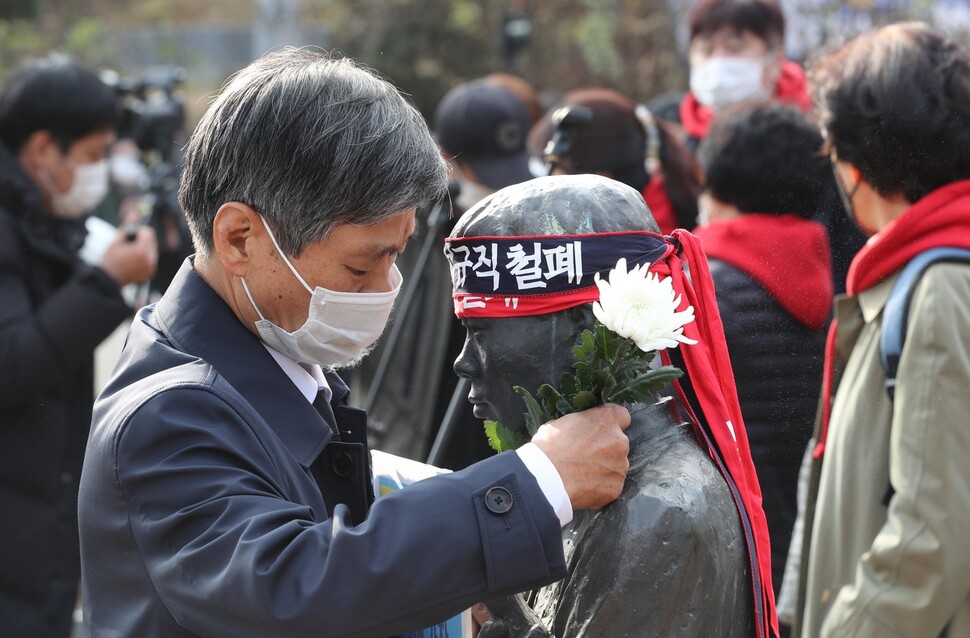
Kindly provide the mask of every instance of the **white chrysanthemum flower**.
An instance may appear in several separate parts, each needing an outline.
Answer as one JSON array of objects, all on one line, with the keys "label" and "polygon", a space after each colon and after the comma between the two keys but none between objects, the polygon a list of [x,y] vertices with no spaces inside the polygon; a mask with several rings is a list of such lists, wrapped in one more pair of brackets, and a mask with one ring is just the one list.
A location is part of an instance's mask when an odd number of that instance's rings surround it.
[{"label": "white chrysanthemum flower", "polygon": [[596,318],[609,329],[619,335],[633,340],[639,348],[645,352],[677,347],[679,343],[694,345],[697,341],[683,336],[683,326],[695,320],[693,306],[677,312],[681,297],[675,293],[670,278],[662,280],[655,274],[648,272],[648,264],[641,265],[627,272],[626,258],[621,258],[608,276],[608,281],[603,281],[597,274],[594,278],[600,292],[599,301],[593,304],[593,312]]}]

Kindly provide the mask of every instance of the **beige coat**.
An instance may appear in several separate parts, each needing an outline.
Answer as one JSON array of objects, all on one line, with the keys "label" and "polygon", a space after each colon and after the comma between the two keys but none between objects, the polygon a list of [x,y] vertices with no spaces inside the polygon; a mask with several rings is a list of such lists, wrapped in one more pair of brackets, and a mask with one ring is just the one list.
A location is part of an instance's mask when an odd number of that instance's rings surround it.
[{"label": "beige coat", "polygon": [[[825,457],[808,503],[816,502],[806,558],[802,562],[804,611],[800,614],[802,638],[901,636],[921,638],[970,636],[970,268],[962,264],[938,264],[926,271],[914,294],[910,308],[906,341],[899,367],[894,403],[887,396],[879,352],[881,314],[895,277],[855,297],[837,299],[838,351],[845,365],[834,402]],[[895,493],[885,506],[890,481]]]}]

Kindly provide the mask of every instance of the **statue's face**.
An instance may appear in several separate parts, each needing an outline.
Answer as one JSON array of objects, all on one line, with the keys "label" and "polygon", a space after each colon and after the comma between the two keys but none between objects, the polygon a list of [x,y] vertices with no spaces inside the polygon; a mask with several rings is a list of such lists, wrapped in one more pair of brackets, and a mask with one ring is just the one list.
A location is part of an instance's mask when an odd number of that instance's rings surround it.
[{"label": "statue's face", "polygon": [[513,391],[513,386],[519,385],[534,393],[543,382],[557,385],[561,376],[571,365],[571,348],[580,329],[575,319],[567,314],[558,313],[549,315],[508,318],[466,318],[461,321],[466,329],[465,345],[454,365],[455,373],[471,381],[468,399],[473,405],[474,415],[478,418],[498,421],[512,430],[525,432],[525,405],[521,397]]},{"label": "statue's face", "polygon": [[[469,398],[477,418],[500,421],[507,429],[525,431],[525,404],[512,388],[518,384],[533,393],[544,383],[558,386],[563,373],[569,370],[573,362],[573,349],[583,328],[594,325],[589,305],[546,315],[503,318],[464,318],[463,323],[467,332],[465,347],[453,366],[457,374],[472,381]],[[537,178],[496,192],[462,215],[452,232],[452,237],[527,237],[643,230],[658,232],[658,228],[639,192],[617,181],[596,174]]]}]

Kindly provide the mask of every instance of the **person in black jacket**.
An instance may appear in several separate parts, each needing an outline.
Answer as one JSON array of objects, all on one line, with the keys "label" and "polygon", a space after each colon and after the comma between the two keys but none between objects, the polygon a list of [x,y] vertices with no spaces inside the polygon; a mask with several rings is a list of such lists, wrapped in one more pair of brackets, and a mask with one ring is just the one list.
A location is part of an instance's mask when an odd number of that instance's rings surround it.
[{"label": "person in black jacket", "polygon": [[105,250],[100,265],[86,265],[77,255],[85,236],[83,216],[96,204],[107,188],[106,152],[114,137],[115,98],[95,74],[58,55],[31,61],[9,77],[0,94],[0,355],[0,511],[4,512],[0,528],[0,634],[22,637],[69,636],[80,571],[76,507],[80,469],[90,424],[93,399],[93,349],[131,312],[120,292],[122,285],[149,279],[155,268],[155,245],[152,231],[141,228],[131,240],[121,235]]},{"label": "person in black jacket", "polygon": [[829,247],[824,226],[810,219],[821,205],[833,178],[825,156],[818,153],[823,144],[820,132],[797,108],[775,103],[762,103],[734,109],[718,118],[699,150],[699,159],[707,177],[700,205],[702,224],[696,230],[707,253],[753,459],[758,472],[771,539],[773,581],[776,591],[780,587],[796,512],[796,487],[800,463],[812,430],[820,387],[826,325],[829,321],[833,294]]}]

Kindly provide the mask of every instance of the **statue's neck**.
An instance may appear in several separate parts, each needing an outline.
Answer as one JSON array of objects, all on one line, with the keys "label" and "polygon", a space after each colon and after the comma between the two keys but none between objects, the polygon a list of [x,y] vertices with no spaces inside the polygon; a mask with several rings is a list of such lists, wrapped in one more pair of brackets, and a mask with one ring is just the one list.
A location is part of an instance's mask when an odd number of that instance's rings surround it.
[{"label": "statue's neck", "polygon": [[656,449],[662,439],[673,436],[682,436],[682,431],[687,426],[674,417],[673,402],[668,396],[652,404],[637,404],[627,407],[630,411],[632,420],[630,427],[625,431],[630,440],[631,453],[638,451],[642,448]]}]

